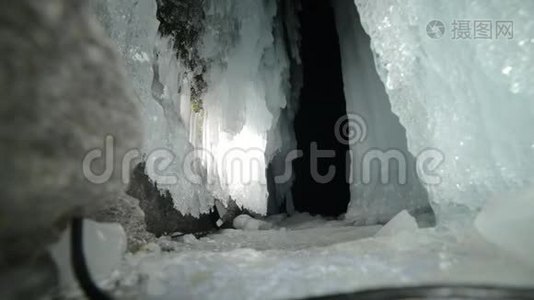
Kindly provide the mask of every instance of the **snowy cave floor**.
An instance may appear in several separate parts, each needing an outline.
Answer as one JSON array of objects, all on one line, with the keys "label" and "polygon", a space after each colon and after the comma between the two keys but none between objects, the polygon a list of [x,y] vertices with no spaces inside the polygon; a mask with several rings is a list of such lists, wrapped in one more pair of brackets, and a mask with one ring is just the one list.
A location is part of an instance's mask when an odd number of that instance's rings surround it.
[{"label": "snowy cave floor", "polygon": [[357,227],[343,221],[330,221],[306,215],[298,215],[284,220],[279,216],[269,219],[273,229],[257,231],[249,231],[229,229],[198,239],[191,235],[175,239],[164,237],[134,254],[127,254],[120,270],[114,273],[113,288],[116,298],[161,299],[293,299],[347,292],[370,288],[440,283],[452,283],[523,286],[533,285],[534,267],[518,260],[483,240],[473,228],[454,234],[449,230],[431,228],[398,232],[394,235],[374,237],[382,226]]}]

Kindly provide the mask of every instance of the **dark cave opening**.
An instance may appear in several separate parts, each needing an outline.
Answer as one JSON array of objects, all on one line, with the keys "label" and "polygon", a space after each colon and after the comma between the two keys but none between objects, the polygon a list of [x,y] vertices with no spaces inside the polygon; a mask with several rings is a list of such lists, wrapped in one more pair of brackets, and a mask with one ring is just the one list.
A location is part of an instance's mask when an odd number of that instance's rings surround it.
[{"label": "dark cave opening", "polygon": [[[338,120],[346,115],[346,106],[343,83],[340,49],[334,14],[330,1],[318,0],[307,0],[302,2],[302,8],[299,13],[301,41],[301,47],[300,51],[303,68],[303,85],[300,91],[299,108],[294,123],[298,149],[303,151],[303,156],[293,162],[293,169],[295,173],[295,181],[292,189],[294,205],[297,211],[326,216],[338,216],[346,212],[350,197],[349,184],[346,179],[346,170],[350,165],[347,156],[348,146],[338,141],[335,132],[335,125]],[[334,169],[333,178],[316,179],[329,174]],[[328,154],[320,152],[328,150]]]}]

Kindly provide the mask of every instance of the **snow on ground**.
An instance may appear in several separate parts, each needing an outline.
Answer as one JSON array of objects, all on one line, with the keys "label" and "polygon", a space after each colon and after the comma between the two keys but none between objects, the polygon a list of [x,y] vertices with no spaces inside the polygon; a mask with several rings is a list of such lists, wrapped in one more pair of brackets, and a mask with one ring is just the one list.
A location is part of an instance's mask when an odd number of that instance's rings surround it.
[{"label": "snow on ground", "polygon": [[287,219],[277,216],[266,221],[272,223],[273,229],[249,231],[237,230],[227,230],[198,239],[190,235],[172,241],[168,238],[162,238],[156,243],[149,245],[141,252],[127,255],[121,269],[117,274],[118,297],[137,297],[143,299],[277,299],[298,298],[344,292],[349,292],[364,288],[427,283],[473,283],[523,285],[534,285],[534,267],[509,255],[483,240],[474,229],[453,234],[447,229],[421,229],[409,231],[398,230],[396,235],[374,237],[381,226],[356,227],[346,222],[298,215]]}]

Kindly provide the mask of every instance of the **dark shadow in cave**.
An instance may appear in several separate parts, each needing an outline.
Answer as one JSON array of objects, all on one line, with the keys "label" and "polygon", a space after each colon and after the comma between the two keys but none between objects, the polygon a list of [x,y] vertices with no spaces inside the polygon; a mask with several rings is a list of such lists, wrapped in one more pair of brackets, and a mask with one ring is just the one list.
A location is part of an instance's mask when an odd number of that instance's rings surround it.
[{"label": "dark shadow in cave", "polygon": [[197,218],[190,215],[184,215],[175,209],[170,193],[166,190],[162,193],[157,184],[151,181],[145,171],[145,163],[139,163],[132,172],[130,183],[127,190],[128,195],[139,200],[139,205],[145,215],[144,217],[147,231],[158,237],[178,232],[187,234],[190,233],[197,233],[212,232],[217,229],[216,222],[219,216],[213,211],[206,214],[202,214]]},{"label": "dark shadow in cave", "polygon": [[[349,148],[337,140],[335,134],[335,125],[338,119],[346,115],[346,104],[344,94],[340,50],[333,9],[328,1],[320,0],[304,0],[302,4],[302,9],[299,14],[301,29],[301,55],[303,67],[303,86],[301,90],[299,102],[300,108],[295,118],[294,127],[297,139],[298,149],[303,150],[303,156],[292,163],[296,178],[293,187],[294,206],[297,211],[326,216],[337,216],[346,212],[350,197],[349,185],[346,179],[346,168],[350,165],[346,160],[346,154]],[[316,149],[323,150],[329,150],[336,155],[332,158],[322,158],[317,160],[317,169],[322,176],[328,174],[330,166],[335,166],[335,174],[332,180],[322,183],[317,181],[312,174],[314,169],[312,162],[314,156],[311,150],[313,142],[317,145]]]}]

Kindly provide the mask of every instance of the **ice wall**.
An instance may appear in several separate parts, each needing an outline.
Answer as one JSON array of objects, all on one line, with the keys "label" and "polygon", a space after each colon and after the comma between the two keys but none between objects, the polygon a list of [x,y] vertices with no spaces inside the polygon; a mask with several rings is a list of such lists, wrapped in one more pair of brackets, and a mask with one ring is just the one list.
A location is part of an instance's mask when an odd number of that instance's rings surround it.
[{"label": "ice wall", "polygon": [[207,84],[206,93],[201,96],[202,109],[193,112],[190,102],[190,86],[192,79],[184,63],[177,59],[170,39],[159,36],[157,32],[156,1],[108,0],[92,0],[95,11],[125,58],[127,69],[139,100],[146,137],[142,151],[145,157],[149,177],[156,182],[160,188],[169,190],[179,211],[196,216],[212,208],[214,196],[224,202],[231,198],[244,207],[261,214],[266,214],[268,193],[265,173],[268,162],[279,152],[288,138],[282,136],[292,128],[284,113],[281,119],[281,110],[286,108],[289,91],[289,62],[280,29],[276,23],[277,1],[205,1],[203,5],[205,15],[198,45],[198,52],[206,67],[203,76]]},{"label": "ice wall", "polygon": [[[385,88],[376,71],[373,54],[370,48],[370,41],[368,36],[361,27],[357,10],[352,0],[337,0],[332,2],[334,9],[340,45],[343,73],[344,88],[348,114],[361,117],[360,124],[352,124],[352,130],[361,131],[366,127],[366,132],[362,139],[350,145],[351,149],[352,169],[351,200],[346,217],[365,224],[385,223],[402,210],[407,209],[414,215],[418,216],[420,222],[432,222],[432,213],[428,201],[428,195],[424,187],[417,177],[414,166],[416,161],[407,148],[406,133],[397,116],[393,114]],[[395,156],[391,156],[392,160],[379,162],[377,158],[370,164],[368,158],[377,150],[384,158],[388,153],[401,155],[402,160],[395,161]],[[382,171],[387,175],[387,182],[381,182]],[[364,177],[369,171],[371,176],[369,181]],[[384,171],[381,170],[382,164],[388,168]]]},{"label": "ice wall", "polygon": [[[534,169],[534,133],[531,129],[534,123],[534,3],[530,1],[427,1],[420,0],[402,1],[397,0],[375,1],[355,0],[365,30],[370,36],[378,72],[385,85],[393,110],[406,130],[409,150],[416,158],[424,149],[433,148],[443,154],[446,160],[435,170],[425,169],[441,179],[427,186],[433,206],[437,211],[440,222],[466,213],[470,215],[477,211],[489,197],[513,190],[520,190],[532,184]],[[488,20],[492,25],[491,37],[487,39],[474,39],[474,20]],[[444,24],[444,35],[432,39],[427,33],[427,26],[431,20],[438,20]],[[459,35],[453,24],[455,20],[471,20],[468,39],[456,39]],[[513,21],[513,37],[497,33],[497,21]],[[430,32],[439,32],[439,27],[429,26]]]}]

